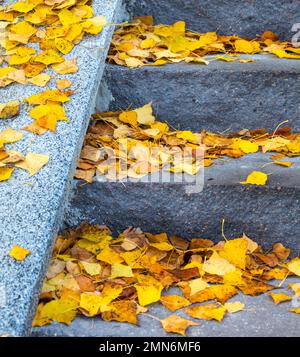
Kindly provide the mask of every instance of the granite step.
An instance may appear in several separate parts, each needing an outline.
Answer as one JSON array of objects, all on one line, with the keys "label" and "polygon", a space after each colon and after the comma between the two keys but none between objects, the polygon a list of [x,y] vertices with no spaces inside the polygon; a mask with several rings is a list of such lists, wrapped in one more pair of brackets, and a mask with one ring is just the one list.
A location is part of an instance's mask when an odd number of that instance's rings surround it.
[{"label": "granite step", "polygon": [[284,39],[289,40],[296,33],[292,31],[293,25],[299,22],[300,9],[298,0],[276,0],[272,1],[258,0],[247,0],[243,1],[237,0],[226,1],[218,0],[156,0],[127,0],[127,7],[132,16],[137,16],[152,15],[157,23],[171,23],[180,20],[185,20],[189,28],[199,32],[218,31],[230,36],[233,33],[243,36],[255,37],[267,30],[273,31],[279,35]]},{"label": "granite step", "polygon": [[[229,301],[242,301],[245,305],[245,310],[234,314],[228,314],[222,322],[198,320],[193,320],[201,325],[187,329],[187,337],[300,337],[300,329],[299,316],[287,311],[290,307],[291,303],[284,303],[276,306],[266,294],[260,296],[254,297],[239,294]],[[63,324],[55,323],[39,328],[34,328],[32,332],[33,336],[42,336],[71,337],[75,336],[88,337],[170,337],[179,335],[167,333],[163,330],[159,321],[151,316],[162,319],[170,316],[170,311],[159,304],[153,304],[145,315],[140,315],[139,320],[139,325],[135,326],[130,324],[111,321],[107,322],[97,318],[77,317],[69,327]],[[169,294],[178,293],[177,288],[171,288],[168,292]],[[187,318],[182,309],[175,313],[181,316]],[[289,278],[286,283],[296,282],[296,279]],[[295,300],[294,304],[298,304]]]},{"label": "granite step", "polygon": [[[213,59],[209,65],[189,64],[183,63],[166,65],[159,67],[145,67],[133,69],[115,65],[107,65],[104,78],[110,93],[106,95],[110,100],[109,110],[120,110],[120,108],[135,108],[152,101],[155,113],[158,119],[166,121],[176,129],[180,129],[198,131],[202,129],[221,132],[226,131],[238,131],[244,128],[253,129],[264,127],[272,132],[279,123],[289,119],[288,125],[296,131],[300,131],[300,106],[298,98],[300,91],[300,60],[279,59],[271,55],[252,55],[258,61],[247,63],[225,62]],[[97,106],[100,111],[108,109],[103,106],[103,91],[101,91]]]},{"label": "granite step", "polygon": [[[50,158],[49,163],[36,175],[29,177],[27,173],[19,171],[14,173],[13,178],[5,182],[1,182],[0,191],[1,202],[0,209],[0,235],[1,239],[0,250],[0,335],[21,336],[29,334],[32,319],[35,313],[40,290],[56,235],[61,225],[65,204],[68,200],[73,176],[88,123],[88,119],[94,110],[98,86],[104,70],[106,56],[113,30],[113,25],[105,28],[97,38],[87,38],[69,54],[65,57],[69,59],[76,57],[80,70],[71,77],[72,85],[77,89],[72,97],[71,102],[66,104],[65,109],[70,119],[70,123],[64,122],[60,124],[55,134],[48,132],[42,136],[36,136],[23,130],[24,139],[14,146],[14,150],[27,151],[48,154]],[[121,0],[104,0],[93,5],[95,16],[104,15],[109,23],[114,23],[118,20],[121,13],[120,6]],[[43,89],[34,86],[11,85],[0,89],[1,102],[25,98]],[[16,119],[1,120],[0,130],[10,127],[18,130],[31,122],[27,112],[24,108]],[[23,261],[17,262],[7,255],[14,245],[19,245],[31,251],[30,255]],[[51,81],[43,90],[55,88]]]},{"label": "granite step", "polygon": [[[228,238],[239,237],[244,233],[266,248],[279,241],[299,252],[300,210],[300,158],[292,158],[294,165],[288,168],[271,165],[263,166],[271,161],[268,154],[255,153],[236,159],[218,159],[212,167],[204,168],[204,172],[200,171],[190,182],[170,182],[169,178],[151,176],[152,182],[133,181],[129,182],[114,182],[96,181],[91,184],[86,184],[81,181],[74,181],[73,196],[66,212],[65,223],[69,226],[75,226],[85,221],[92,223],[106,224],[116,233],[120,232],[129,226],[139,227],[143,230],[156,233],[165,232],[172,235],[177,235],[187,239],[198,237],[208,238],[217,241],[223,239],[221,232],[221,223],[224,218],[224,232]],[[270,173],[267,184],[263,186],[244,185],[240,184],[254,170]]]}]

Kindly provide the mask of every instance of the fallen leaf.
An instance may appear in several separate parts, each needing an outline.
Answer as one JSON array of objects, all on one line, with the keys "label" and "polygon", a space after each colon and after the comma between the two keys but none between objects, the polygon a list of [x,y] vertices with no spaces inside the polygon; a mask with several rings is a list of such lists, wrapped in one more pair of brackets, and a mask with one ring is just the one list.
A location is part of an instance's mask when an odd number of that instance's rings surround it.
[{"label": "fallen leaf", "polygon": [[24,161],[19,163],[16,163],[16,166],[23,169],[28,171],[30,175],[31,176],[37,173],[43,166],[47,164],[49,160],[49,156],[44,154],[28,153],[26,156]]},{"label": "fallen leaf", "polygon": [[231,313],[235,313],[244,310],[245,304],[241,302],[237,301],[235,302],[227,302],[224,304],[224,308],[225,308],[227,312]]},{"label": "fallen leaf", "polygon": [[169,310],[173,312],[184,307],[186,307],[190,305],[191,304],[190,301],[179,295],[163,295],[160,300],[163,306],[167,307]]},{"label": "fallen leaf", "polygon": [[208,320],[213,320],[221,321],[225,315],[226,313],[226,309],[215,304],[210,304],[206,305],[199,305],[190,307],[186,309],[185,310],[186,314],[194,318]]},{"label": "fallen leaf", "polygon": [[198,326],[199,324],[194,322],[190,320],[185,319],[177,315],[172,315],[160,321],[163,327],[166,332],[175,333],[185,336],[186,330],[188,327],[193,326]]},{"label": "fallen leaf", "polygon": [[7,119],[15,116],[19,114],[20,106],[20,102],[17,100],[2,104],[0,102],[0,119]]},{"label": "fallen leaf", "polygon": [[266,184],[268,178],[267,174],[266,174],[262,172],[257,171],[253,171],[252,173],[248,175],[246,181],[239,182],[242,184],[260,185],[262,185],[262,186]]},{"label": "fallen leaf", "polygon": [[18,245],[15,245],[10,251],[9,253],[10,257],[14,258],[15,260],[22,261],[26,258],[29,253],[30,255],[30,251]]},{"label": "fallen leaf", "polygon": [[273,302],[277,305],[282,302],[293,300],[291,299],[293,298],[283,293],[270,293],[269,295],[273,300]]}]

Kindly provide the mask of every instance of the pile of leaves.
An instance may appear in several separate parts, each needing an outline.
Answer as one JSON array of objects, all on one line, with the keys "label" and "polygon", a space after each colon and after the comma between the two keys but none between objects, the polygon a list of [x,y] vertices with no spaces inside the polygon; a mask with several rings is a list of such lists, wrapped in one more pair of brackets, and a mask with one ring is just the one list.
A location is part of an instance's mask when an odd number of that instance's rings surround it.
[{"label": "pile of leaves", "polygon": [[[76,58],[68,60],[63,57],[71,52],[75,46],[79,44],[86,35],[96,35],[100,33],[107,22],[102,15],[94,18],[90,0],[24,0],[0,8],[0,87],[6,87],[15,83],[34,86],[44,87],[55,77],[56,89],[49,89],[27,98],[22,102],[18,99],[5,103],[0,103],[0,119],[7,119],[19,115],[21,105],[27,103],[30,115],[34,122],[22,129],[40,135],[44,134],[48,130],[55,132],[57,121],[68,120],[62,104],[69,101],[73,90],[63,91],[71,86],[72,82],[68,78],[58,76],[76,73],[79,69]],[[15,166],[20,165],[27,168],[32,166],[31,152],[25,158],[20,154],[13,151],[7,152],[3,145],[22,139],[23,135],[14,130],[15,137],[9,136],[5,130],[0,135],[0,182],[9,179]],[[35,153],[34,166],[41,160],[45,164],[47,155]],[[28,171],[32,174],[36,172],[36,168]],[[7,128],[9,135],[12,133],[12,129]]]},{"label": "pile of leaves", "polygon": [[216,59],[228,62],[236,61],[244,63],[255,61],[250,58],[237,58],[241,54],[246,54],[269,53],[281,58],[296,59],[300,59],[300,49],[295,47],[290,42],[280,42],[278,36],[270,31],[264,32],[259,38],[255,39],[241,38],[237,35],[229,36],[219,35],[215,32],[199,33],[186,29],[186,25],[184,21],[179,21],[171,25],[153,25],[153,19],[150,15],[143,17],[138,17],[131,23],[122,25],[114,34],[108,58],[110,62],[133,68],[148,65],[160,66],[169,63],[177,63],[183,61],[204,64],[209,64],[209,60],[202,58],[206,55],[215,55]]},{"label": "pile of leaves", "polygon": [[[167,123],[156,120],[153,115],[151,103],[137,109],[123,112],[111,112],[94,114],[87,133],[76,172],[75,177],[91,182],[95,174],[104,175],[107,179],[120,180],[128,177],[138,179],[146,175],[162,170],[193,175],[197,174],[201,168],[211,166],[216,159],[226,156],[232,158],[238,158],[245,155],[258,152],[264,153],[275,152],[276,154],[271,156],[271,164],[287,167],[292,166],[292,162],[283,160],[286,156],[291,157],[300,155],[300,133],[294,133],[287,127],[278,128],[274,133],[269,133],[264,129],[260,129],[251,131],[245,130],[228,135],[224,135],[203,131],[197,133],[186,130],[182,131],[172,130]],[[267,173],[255,171],[242,183],[257,184],[264,185],[267,180]]]},{"label": "pile of leaves", "polygon": [[[184,308],[187,315],[195,319],[214,320],[220,321],[228,314],[244,310],[244,304],[238,301],[231,302],[227,300],[241,292],[246,295],[255,296],[278,288],[283,282],[278,285],[270,284],[271,280],[283,280],[292,275],[300,276],[300,258],[288,259],[291,251],[280,243],[275,244],[266,254],[258,244],[246,236],[230,240],[221,241],[216,244],[209,239],[197,238],[188,241],[176,236],[168,236],[164,233],[159,234],[143,233],[140,228],[128,228],[114,240],[109,229],[105,226],[84,224],[75,230],[69,229],[57,238],[51,263],[46,274],[35,319],[34,326],[41,326],[56,321],[70,324],[77,314],[89,317],[98,316],[107,321],[117,321],[138,324],[138,315],[147,312],[147,306],[159,302],[172,312]],[[173,314],[160,321],[167,332],[184,334],[187,327],[199,324],[192,321]],[[300,283],[290,283],[288,287],[290,295],[282,292],[269,294],[275,304],[300,296]],[[175,286],[181,290],[182,294],[167,294],[167,289]],[[300,308],[290,308],[289,312],[300,313]]]}]

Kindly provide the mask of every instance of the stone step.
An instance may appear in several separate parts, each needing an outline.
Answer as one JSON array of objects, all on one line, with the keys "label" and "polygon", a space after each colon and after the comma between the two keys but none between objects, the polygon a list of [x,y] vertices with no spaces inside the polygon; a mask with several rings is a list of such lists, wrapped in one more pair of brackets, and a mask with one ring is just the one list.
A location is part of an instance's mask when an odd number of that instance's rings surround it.
[{"label": "stone step", "polygon": [[[192,337],[299,337],[299,315],[286,311],[290,308],[290,303],[284,303],[276,306],[266,294],[256,297],[247,296],[240,294],[229,301],[240,301],[244,303],[246,311],[242,311],[234,314],[227,314],[222,322],[198,320],[193,320],[201,325],[187,329],[187,336]],[[179,336],[164,332],[159,321],[150,317],[153,316],[163,319],[170,315],[170,311],[160,305],[156,304],[150,307],[147,315],[140,315],[138,326],[122,323],[112,321],[108,322],[103,321],[98,318],[89,318],[79,317],[74,320],[70,326],[56,323],[39,328],[34,328],[32,332],[33,336],[67,336],[71,337],[76,336],[111,337],[166,337]],[[168,292],[168,294],[178,293],[177,289],[171,288]],[[186,318],[181,309],[174,313]],[[296,279],[288,279],[288,282],[296,282]]]},{"label": "stone step", "polygon": [[[106,96],[112,98],[109,109],[116,110],[138,107],[152,101],[155,113],[159,120],[167,121],[173,128],[198,131],[202,129],[221,132],[225,130],[230,131],[238,131],[244,128],[254,129],[264,127],[272,132],[279,123],[289,119],[289,125],[295,130],[300,131],[300,106],[298,98],[300,91],[300,61],[276,58],[271,55],[256,55],[251,57],[258,61],[249,63],[226,62],[214,60],[208,65],[179,63],[158,67],[144,67],[137,69],[131,69],[115,65],[107,65],[105,73],[105,79],[111,94]],[[103,95],[102,90],[98,108],[103,111]]]},{"label": "stone step", "polygon": [[127,7],[132,16],[137,16],[152,15],[157,23],[171,23],[180,20],[185,20],[190,29],[201,32],[214,31],[218,31],[224,34],[229,35],[233,33],[243,36],[249,36],[253,37],[267,30],[274,31],[283,38],[289,40],[296,33],[292,31],[293,25],[299,22],[300,9],[298,0],[288,0],[284,1],[280,0],[269,1],[261,0],[248,0],[244,1],[236,0],[227,1],[213,0],[188,0],[184,1],[180,0],[127,0]]},{"label": "stone step", "polygon": [[[70,119],[70,123],[64,122],[60,123],[55,134],[48,132],[44,136],[39,136],[23,131],[24,139],[12,147],[16,150],[48,154],[50,158],[49,163],[39,172],[31,177],[21,170],[16,171],[11,179],[5,182],[1,182],[0,189],[1,204],[0,209],[0,235],[1,239],[0,250],[0,335],[23,336],[29,333],[39,297],[39,293],[51,253],[53,243],[61,224],[64,210],[78,158],[88,123],[87,119],[94,110],[97,90],[104,68],[106,55],[113,31],[113,25],[105,28],[99,36],[92,38],[87,38],[68,55],[67,59],[77,58],[79,71],[71,77],[73,88],[77,88],[70,102],[65,105],[66,112]],[[33,86],[12,85],[6,88],[0,88],[1,103],[24,98],[47,89],[55,89],[53,81],[43,89]],[[114,23],[119,20],[121,0],[103,0],[93,6],[95,16],[104,15],[109,23]],[[19,130],[32,121],[29,117],[27,110],[23,109],[17,118],[0,121],[0,130],[9,127]],[[8,254],[13,245],[19,245],[31,251],[30,255],[22,262],[14,261]]]},{"label": "stone step", "polygon": [[[258,153],[235,159],[220,159],[212,166],[204,169],[204,181],[198,172],[193,182],[187,184],[176,182],[123,182],[94,182],[90,184],[85,184],[80,181],[75,181],[73,195],[66,214],[66,225],[75,226],[85,221],[92,223],[107,224],[116,233],[120,232],[129,226],[139,227],[143,230],[156,233],[165,232],[187,238],[203,237],[218,241],[223,239],[221,232],[221,223],[224,218],[224,233],[229,238],[239,237],[244,233],[258,242],[266,248],[279,241],[292,248],[299,250],[300,210],[300,158],[293,158],[294,165],[288,168],[271,165],[262,168],[266,163],[270,162],[269,155]],[[255,170],[271,173],[265,186],[243,185],[239,183]],[[200,190],[203,181],[203,191]]]}]

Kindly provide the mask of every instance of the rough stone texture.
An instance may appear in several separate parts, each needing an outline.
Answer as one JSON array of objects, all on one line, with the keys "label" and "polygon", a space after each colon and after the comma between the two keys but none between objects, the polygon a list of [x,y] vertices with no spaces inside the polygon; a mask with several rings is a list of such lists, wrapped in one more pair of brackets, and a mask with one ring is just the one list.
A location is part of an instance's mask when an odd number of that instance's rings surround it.
[{"label": "rough stone texture", "polygon": [[[105,28],[100,36],[88,38],[78,46],[66,57],[71,58],[77,57],[77,61],[80,71],[74,75],[69,76],[76,91],[71,100],[65,107],[67,114],[70,118],[70,123],[63,122],[58,125],[57,133],[48,133],[40,137],[24,132],[24,139],[18,143],[11,146],[13,149],[49,154],[50,162],[35,176],[31,177],[24,171],[19,169],[14,172],[13,178],[6,182],[2,182],[0,186],[1,203],[0,208],[0,235],[1,239],[0,252],[0,287],[6,291],[6,306],[1,300],[0,315],[0,334],[21,335],[26,335],[29,330],[38,299],[39,291],[53,243],[63,215],[63,205],[71,183],[84,136],[90,115],[94,108],[99,81],[103,73],[104,63],[113,28],[113,26]],[[9,87],[0,89],[0,103],[15,99],[21,99],[43,90],[39,87],[29,86],[12,85]],[[103,14],[109,22],[114,23],[120,4],[120,0],[103,0],[94,5],[95,15]],[[0,121],[0,130],[9,127],[20,129],[32,121],[24,108],[18,118]],[[11,247],[16,244],[29,249],[32,253],[22,262],[17,262],[8,256]],[[47,88],[55,88],[54,78]]]},{"label": "rough stone texture", "polygon": [[152,101],[154,109],[158,119],[169,122],[173,127],[198,131],[202,128],[215,131],[231,130],[240,130],[244,128],[258,128],[263,126],[270,130],[274,130],[279,123],[288,119],[291,127],[296,130],[300,131],[300,107],[298,97],[300,90],[300,61],[295,60],[279,59],[270,55],[256,55],[257,62],[247,63],[226,62],[214,60],[208,66],[191,64],[174,64],[158,67],[146,67],[134,69],[113,65],[107,65],[105,73],[105,77],[114,99],[111,103],[110,109],[115,110],[122,108],[138,107]]},{"label": "rough stone texture", "polygon": [[[240,294],[229,301],[242,301],[245,305],[246,311],[239,312],[234,314],[228,314],[221,323],[214,321],[208,321],[193,319],[196,322],[200,323],[200,326],[190,328],[186,336],[195,337],[300,337],[300,320],[298,315],[286,311],[293,305],[290,302],[281,304],[276,306],[266,294],[256,297],[251,297]],[[85,336],[108,337],[169,337],[177,335],[165,333],[159,321],[153,319],[150,315],[161,318],[165,318],[172,314],[169,310],[157,304],[149,308],[148,314],[139,316],[139,326],[130,325],[126,323],[110,322],[103,321],[98,318],[86,318],[82,317],[75,319],[69,327],[62,324],[55,323],[51,325],[33,329],[33,336]],[[182,309],[175,312],[181,316],[187,318]],[[178,289],[169,289],[168,294],[178,293]],[[296,281],[296,279],[289,279],[288,282]]]},{"label": "rough stone texture", "polygon": [[[186,238],[199,237],[209,238],[217,241],[221,239],[221,220],[225,218],[225,234],[229,237],[238,237],[245,233],[267,248],[276,242],[280,241],[297,250],[299,249],[300,213],[299,166],[300,158],[291,159],[296,163],[291,168],[285,168],[273,165],[269,165],[262,169],[261,166],[270,161],[269,155],[253,154],[239,159],[228,159],[220,160],[211,167],[205,169],[203,191],[199,193],[186,194],[187,185],[178,183],[110,182],[95,182],[91,184],[83,184],[78,180],[66,217],[66,225],[76,226],[80,222],[88,221],[94,223],[106,224],[112,228],[115,233],[120,232],[129,226],[141,227],[144,231],[159,232],[163,231]],[[272,173],[266,186],[241,185],[239,182],[244,180],[254,170],[261,170],[267,173]]]},{"label": "rough stone texture", "polygon": [[243,1],[237,0],[226,1],[220,0],[191,0],[187,1],[179,0],[127,0],[129,13],[136,16],[152,15],[157,23],[165,23],[169,24],[179,20],[186,20],[188,28],[201,32],[216,31],[228,35],[236,33],[242,36],[256,36],[267,30],[272,30],[283,38],[290,40],[294,33],[291,31],[294,24],[299,22],[300,9],[298,0],[275,0],[271,1],[259,0],[247,0]]}]

